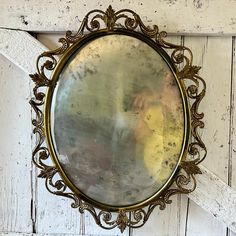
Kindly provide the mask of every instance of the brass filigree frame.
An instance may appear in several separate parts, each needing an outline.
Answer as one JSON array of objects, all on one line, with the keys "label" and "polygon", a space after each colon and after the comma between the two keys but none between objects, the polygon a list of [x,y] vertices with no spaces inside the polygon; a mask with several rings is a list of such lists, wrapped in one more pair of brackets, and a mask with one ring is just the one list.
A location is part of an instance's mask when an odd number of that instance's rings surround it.
[{"label": "brass filigree frame", "polygon": [[[111,229],[118,227],[123,232],[126,227],[137,228],[145,224],[153,210],[158,205],[160,210],[165,209],[166,205],[171,203],[170,197],[176,194],[187,194],[193,191],[196,187],[196,183],[195,174],[201,174],[198,164],[203,161],[206,156],[207,152],[205,145],[199,135],[198,129],[204,127],[203,119],[204,113],[199,113],[198,108],[201,101],[205,94],[206,89],[206,85],[204,81],[198,74],[200,67],[192,65],[193,57],[192,53],[189,48],[181,45],[176,45],[169,43],[165,40],[167,33],[159,30],[158,26],[154,25],[152,28],[145,26],[140,17],[131,10],[125,9],[115,12],[110,5],[106,11],[96,10],[91,11],[85,16],[77,33],[73,35],[71,31],[67,32],[65,37],[58,40],[63,45],[55,50],[42,53],[37,60],[37,73],[30,76],[35,83],[35,86],[33,90],[34,96],[30,101],[30,103],[35,112],[36,116],[32,121],[34,128],[32,132],[38,136],[36,146],[32,154],[33,162],[40,170],[39,177],[45,178],[45,184],[48,191],[56,195],[67,197],[73,200],[71,207],[79,209],[80,214],[88,210],[94,218],[96,223],[105,229]],[[44,109],[46,98],[45,88],[54,88],[56,84],[54,80],[50,79],[48,73],[54,71],[58,63],[57,56],[63,55],[75,45],[89,35],[100,32],[113,33],[117,31],[132,32],[138,32],[154,42],[159,47],[165,50],[172,50],[170,60],[174,66],[177,79],[186,92],[186,97],[188,97],[190,118],[190,133],[191,138],[189,143],[186,147],[186,158],[181,160],[178,170],[166,188],[162,192],[146,203],[134,208],[126,208],[116,209],[116,217],[112,213],[113,209],[105,208],[102,206],[95,206],[90,202],[84,201],[83,197],[73,191],[65,179],[61,178],[59,169],[57,165],[49,165],[47,161],[52,154],[45,143],[46,135],[45,125],[47,118],[44,113]]]}]

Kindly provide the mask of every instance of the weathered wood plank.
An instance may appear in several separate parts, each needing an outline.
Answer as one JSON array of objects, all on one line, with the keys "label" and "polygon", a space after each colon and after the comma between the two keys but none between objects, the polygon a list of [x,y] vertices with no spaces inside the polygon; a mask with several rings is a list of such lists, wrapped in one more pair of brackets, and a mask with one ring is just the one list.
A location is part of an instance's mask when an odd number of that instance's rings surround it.
[{"label": "weathered wood plank", "polygon": [[[236,57],[236,52],[235,54],[236,46],[236,42],[235,37],[233,37],[232,42],[232,67],[231,72],[232,70],[231,76],[232,74],[231,81],[231,102],[230,107],[231,115],[230,119],[231,123],[230,128],[231,128],[229,137],[230,147],[229,154],[230,152],[229,161],[229,184],[235,191],[236,189],[236,106]],[[228,234],[228,236],[236,236],[236,231],[235,233],[231,231]]]},{"label": "weathered wood plank", "polygon": [[0,56],[0,139],[0,219],[0,231],[9,231],[32,232],[31,209],[31,123],[30,119],[31,115],[30,107],[28,103],[30,96],[29,83],[24,72],[23,72],[11,62],[1,55]]},{"label": "weathered wood plank", "polygon": [[43,234],[39,233],[29,233],[13,232],[0,232],[0,236],[113,236],[115,235],[111,233],[106,235],[100,234],[80,234],[74,233],[76,234],[60,233],[55,233],[57,234],[51,233],[47,233]]},{"label": "weathered wood plank", "polygon": [[35,0],[24,0],[20,1],[16,0],[2,0],[0,3],[1,12],[0,19],[0,27],[4,28],[19,29],[29,31],[56,31],[77,30],[80,22],[87,12],[97,8],[105,11],[110,3],[116,11],[125,8],[129,8],[135,10],[141,16],[145,23],[150,25],[154,24],[158,24],[161,29],[166,30],[170,33],[185,34],[193,34],[222,35],[226,34],[231,35],[236,35],[236,19],[235,15],[236,7],[236,2],[231,0],[221,0],[217,1],[203,0],[163,0],[165,1],[154,0],[150,3],[149,1],[124,1],[114,0],[110,1],[106,0],[102,1],[78,1],[74,0],[66,1],[57,0],[53,1],[49,0],[43,0],[39,1]]},{"label": "weathered wood plank", "polygon": [[65,234],[65,233],[69,234],[84,233],[80,231],[80,215],[78,211],[70,207],[71,201],[67,199],[50,194],[46,189],[44,185],[44,180],[38,181],[37,190],[37,198],[36,207],[37,211],[36,218],[36,232],[41,233]]},{"label": "weathered wood plank", "polygon": [[36,60],[39,54],[43,53],[42,52],[47,50],[46,47],[39,43],[39,41],[37,40],[29,34],[25,32],[16,30],[12,30],[0,29],[0,50],[1,54],[2,54],[28,74],[37,72],[36,71]]},{"label": "weathered wood plank", "polygon": [[[211,38],[203,37],[185,37],[185,45],[192,49],[194,57],[194,64],[202,66],[200,73],[207,83],[207,90],[205,99],[202,102],[199,109],[205,113],[205,129],[201,131],[203,139],[206,144],[208,151],[208,156],[202,164],[218,176],[227,184],[228,178],[228,169],[229,147],[228,143],[230,120],[230,112],[229,108],[230,100],[231,78],[231,58],[232,46],[231,37],[224,38],[210,37]],[[210,215],[201,209],[194,203],[190,201],[189,212],[187,222],[187,236],[198,235],[208,235],[221,236],[226,234],[226,229],[224,225],[219,223]],[[208,194],[212,196],[212,200],[216,197],[211,194],[210,187]],[[206,204],[203,201],[202,204]]]},{"label": "weathered wood plank", "polygon": [[167,205],[165,210],[161,211],[158,207],[154,210],[149,219],[145,224],[143,227],[133,230],[131,236],[141,236],[145,235],[152,236],[168,236],[170,235],[181,236],[185,234],[186,219],[187,211],[187,204],[188,200],[187,196],[183,196],[179,195],[171,198],[173,202],[172,201],[171,205]]},{"label": "weathered wood plank", "polygon": [[[200,167],[203,173],[202,175],[197,175],[198,186],[195,191],[189,194],[190,199],[201,206],[205,210],[213,215],[218,220],[225,223],[232,231],[236,232],[236,191],[234,190],[224,182],[220,178],[213,174],[207,169],[201,165]],[[208,235],[202,230],[205,229],[204,224],[207,224],[209,222],[204,221],[205,216],[198,221],[198,226],[200,229],[196,231],[196,227],[190,229],[192,234],[186,234],[189,235]],[[215,234],[207,234],[210,235],[220,235],[220,236],[225,235],[226,231],[221,231],[222,233],[221,235],[217,233]],[[220,222],[216,222],[211,226],[217,227]],[[201,217],[201,214],[195,216],[195,221],[197,217]],[[214,230],[210,232],[215,232]]]},{"label": "weathered wood plank", "polygon": [[58,233],[54,234],[55,233],[47,233],[43,234],[39,233],[30,233],[14,232],[0,232],[0,236],[114,236],[114,234],[105,235],[101,234],[92,234],[94,235],[88,234],[90,235],[86,234],[72,234],[64,233],[66,234],[62,233]]}]

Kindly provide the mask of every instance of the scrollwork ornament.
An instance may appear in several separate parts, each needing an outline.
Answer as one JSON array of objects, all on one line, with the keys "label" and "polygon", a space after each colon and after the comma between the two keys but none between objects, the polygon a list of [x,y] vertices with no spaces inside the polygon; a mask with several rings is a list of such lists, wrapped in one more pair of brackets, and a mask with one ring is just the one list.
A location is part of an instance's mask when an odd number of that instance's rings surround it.
[{"label": "scrollwork ornament", "polygon": [[[171,203],[171,196],[178,194],[187,194],[195,190],[196,184],[195,174],[202,174],[198,164],[203,161],[206,156],[207,152],[206,148],[199,134],[199,129],[204,128],[204,114],[199,111],[199,104],[205,95],[206,89],[206,85],[204,81],[198,74],[200,67],[193,65],[193,55],[189,48],[184,46],[171,44],[166,41],[167,32],[159,31],[158,26],[149,27],[144,24],[139,16],[134,11],[126,9],[115,11],[110,5],[106,11],[94,10],[88,13],[83,20],[78,31],[74,34],[69,30],[64,38],[58,39],[62,46],[57,49],[42,53],[37,60],[37,73],[29,75],[35,84],[33,91],[34,97],[29,101],[35,113],[35,117],[32,121],[33,128],[33,133],[37,135],[37,143],[32,154],[33,161],[40,171],[38,177],[45,179],[45,183],[46,187],[50,193],[72,199],[72,208],[78,208],[80,213],[89,212],[94,218],[97,224],[106,229],[111,229],[118,227],[122,233],[127,227],[136,228],[140,227],[145,224],[153,210],[158,206],[160,210],[164,210],[167,204]],[[90,204],[80,199],[81,198],[71,191],[65,182],[60,177],[57,167],[48,165],[46,161],[50,158],[50,154],[45,144],[44,121],[43,107],[45,102],[45,88],[55,86],[47,75],[46,71],[49,72],[54,70],[58,61],[57,56],[64,54],[73,45],[88,35],[101,30],[111,32],[117,29],[123,29],[131,31],[139,31],[147,37],[151,39],[162,48],[168,50],[173,50],[170,57],[176,68],[178,79],[183,82],[188,81],[186,92],[189,99],[191,120],[191,131],[192,139],[188,147],[188,154],[186,160],[182,161],[179,167],[174,183],[169,188],[164,190],[157,198],[153,200],[144,208],[132,210],[121,210],[113,214],[109,210],[97,209]]]}]

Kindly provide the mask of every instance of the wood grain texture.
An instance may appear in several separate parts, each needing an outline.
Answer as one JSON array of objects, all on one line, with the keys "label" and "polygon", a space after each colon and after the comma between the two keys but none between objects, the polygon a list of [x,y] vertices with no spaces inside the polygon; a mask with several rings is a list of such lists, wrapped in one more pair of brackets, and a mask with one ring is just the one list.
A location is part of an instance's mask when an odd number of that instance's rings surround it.
[{"label": "wood grain texture", "polygon": [[163,211],[159,210],[158,206],[155,210],[154,210],[149,219],[143,227],[133,230],[131,236],[141,236],[145,235],[152,236],[169,236],[173,235],[177,236],[181,236],[185,234],[186,219],[187,213],[187,204],[188,200],[187,196],[183,196],[179,195],[171,198],[173,202],[169,205],[167,205],[166,209]]},{"label": "wood grain texture", "polygon": [[66,1],[56,0],[52,1],[48,0],[43,0],[39,1],[35,0],[2,0],[0,3],[1,12],[0,19],[0,27],[4,28],[19,29],[29,31],[45,31],[43,32],[56,31],[77,30],[81,21],[87,12],[97,8],[105,11],[110,3],[116,11],[125,8],[130,8],[140,14],[145,23],[151,25],[155,23],[159,25],[160,29],[166,30],[170,33],[180,34],[184,34],[231,35],[236,35],[236,19],[235,15],[236,7],[236,2],[231,0],[220,0],[216,1],[206,0],[168,0],[138,1],[133,0],[127,1],[112,0],[96,1],[88,1],[84,0],[78,1],[74,0]]},{"label": "wood grain texture", "polygon": [[[191,48],[194,54],[194,64],[202,66],[200,74],[205,80],[207,84],[207,90],[205,99],[202,102],[199,109],[205,113],[205,129],[201,133],[208,150],[208,154],[203,164],[207,168],[218,176],[227,184],[228,178],[228,169],[229,147],[228,140],[230,129],[230,111],[229,107],[230,103],[231,75],[231,60],[232,44],[231,37],[224,38],[214,37],[185,37],[185,45]],[[221,236],[226,234],[226,227],[218,222],[195,204],[191,202],[189,208],[186,235],[205,235],[217,235]],[[200,228],[202,221],[206,222]],[[216,196],[212,196],[212,200]]]},{"label": "wood grain texture", "polygon": [[94,235],[88,234],[90,235],[86,234],[81,234],[75,233],[77,234],[59,233],[44,233],[46,234],[38,233],[30,233],[14,232],[0,232],[0,236],[117,236],[113,234],[106,235],[98,234]]},{"label": "wood grain texture", "polygon": [[31,123],[31,114],[30,107],[28,103],[30,96],[29,83],[24,72],[23,72],[11,62],[1,55],[0,56],[0,137],[0,231],[32,232],[31,207]]},{"label": "wood grain texture", "polygon": [[[235,54],[236,46],[236,41],[234,36],[232,39],[232,54],[231,75],[231,100],[230,109],[231,113],[230,120],[230,126],[231,128],[229,138],[230,147],[229,152],[229,178],[228,182],[231,187],[235,190],[236,190],[236,106],[236,56],[236,52]],[[236,232],[229,231],[227,236],[236,236]]]},{"label": "wood grain texture", "polygon": [[[234,190],[224,182],[220,178],[213,174],[207,169],[201,165],[201,169],[203,173],[202,175],[198,175],[197,179],[198,183],[196,190],[189,195],[190,199],[201,206],[205,210],[211,213],[214,217],[220,221],[225,223],[232,231],[236,232],[236,210],[235,212],[236,206],[236,191]],[[200,235],[225,235],[226,231],[224,231],[220,234],[219,233],[213,234],[208,230],[208,234],[205,234],[204,229],[204,224],[210,223],[202,220],[205,218],[201,218],[201,222],[199,222],[198,226],[200,229]],[[199,235],[199,232],[195,231],[188,235]],[[218,226],[218,224],[211,224],[213,227]],[[193,232],[194,228],[193,228],[188,229]],[[197,217],[201,217],[200,213]]]},{"label": "wood grain texture", "polygon": [[39,43],[40,42],[26,32],[16,30],[12,30],[0,29],[0,52],[11,61],[18,66],[25,72],[28,74],[33,73],[36,71],[36,60],[39,54],[46,50],[46,47]]},{"label": "wood grain texture", "polygon": [[59,233],[30,233],[14,232],[3,232],[1,233],[0,231],[0,236],[118,236],[114,234],[107,234],[109,235],[97,234],[93,235],[89,234],[90,235],[86,234],[81,234],[75,233],[77,234]]}]

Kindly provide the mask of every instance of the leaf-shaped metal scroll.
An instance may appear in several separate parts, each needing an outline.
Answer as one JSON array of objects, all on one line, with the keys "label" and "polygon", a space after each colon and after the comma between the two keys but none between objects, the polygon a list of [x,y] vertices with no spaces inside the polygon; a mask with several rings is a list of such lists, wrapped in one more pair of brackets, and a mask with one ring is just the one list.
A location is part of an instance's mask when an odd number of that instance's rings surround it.
[{"label": "leaf-shaped metal scroll", "polygon": [[[65,37],[58,40],[62,46],[54,50],[42,53],[37,60],[37,73],[30,76],[35,83],[34,96],[31,100],[30,103],[35,112],[36,116],[32,123],[34,127],[33,132],[38,135],[37,143],[32,155],[33,161],[40,170],[39,177],[44,178],[47,189],[54,194],[69,198],[73,200],[71,207],[78,208],[81,213],[88,211],[94,218],[97,224],[106,229],[112,229],[117,227],[123,232],[127,227],[136,228],[140,227],[145,224],[155,207],[159,206],[159,210],[164,210],[167,204],[171,203],[170,197],[179,193],[186,194],[194,190],[196,186],[195,174],[201,174],[201,171],[197,165],[205,158],[207,152],[204,144],[197,130],[204,127],[203,119],[204,114],[199,112],[198,109],[200,103],[205,94],[206,89],[206,85],[204,81],[198,74],[200,67],[192,65],[193,58],[191,50],[184,46],[171,44],[165,40],[167,33],[159,30],[158,26],[149,27],[144,24],[138,14],[131,10],[126,9],[115,11],[110,5],[106,11],[98,10],[93,10],[86,15],[77,33],[73,35],[71,31],[67,32]],[[47,159],[50,157],[49,152],[44,142],[45,141],[44,124],[43,108],[45,101],[45,92],[44,88],[55,86],[47,75],[46,71],[50,72],[54,70],[57,64],[56,56],[63,54],[73,45],[88,35],[101,30],[105,30],[111,32],[116,29],[122,29],[130,31],[138,31],[155,42],[161,48],[172,51],[170,58],[176,68],[178,79],[183,82],[187,79],[188,85],[185,89],[189,99],[191,120],[191,131],[192,139],[188,147],[188,154],[185,161],[180,164],[179,171],[175,177],[175,181],[173,185],[164,191],[145,208],[130,210],[123,209],[113,215],[110,210],[98,209],[83,201],[73,192],[69,188],[66,183],[62,180],[56,167],[48,165]]]}]

